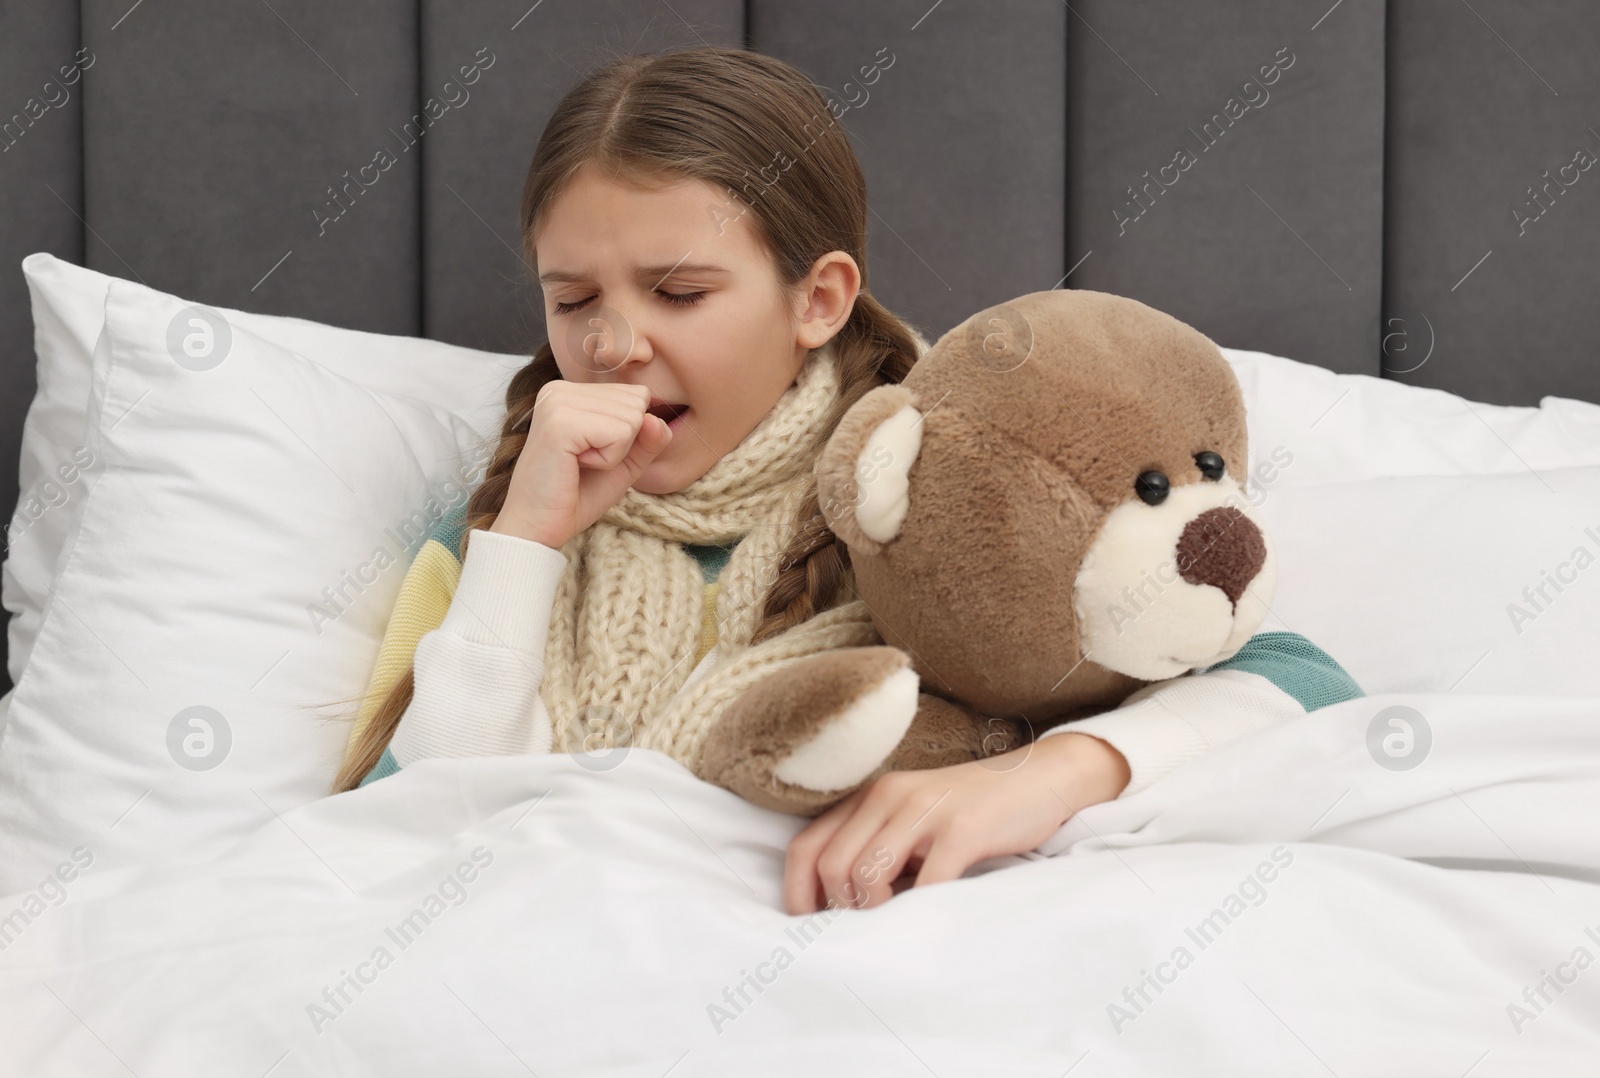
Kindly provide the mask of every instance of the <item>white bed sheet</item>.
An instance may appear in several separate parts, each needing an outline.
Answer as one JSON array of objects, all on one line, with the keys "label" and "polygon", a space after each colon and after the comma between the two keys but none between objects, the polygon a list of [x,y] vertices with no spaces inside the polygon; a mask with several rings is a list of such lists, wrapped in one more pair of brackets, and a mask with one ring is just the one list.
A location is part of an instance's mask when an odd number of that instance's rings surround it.
[{"label": "white bed sheet", "polygon": [[[879,907],[805,921],[781,913],[783,849],[803,821],[757,808],[700,781],[663,755],[637,750],[606,771],[565,755],[426,761],[358,792],[269,816],[249,839],[208,864],[85,872],[0,951],[0,1075],[640,1075],[1131,1075],[1592,1075],[1600,1058],[1600,964],[1570,965],[1579,951],[1600,957],[1600,699],[1438,694],[1386,694],[1343,703],[1218,748],[1135,797],[1087,808],[1042,848],[1054,856],[990,859],[959,880],[904,892]],[[1432,739],[1422,764],[1402,772],[1378,765],[1368,745],[1373,715],[1396,703],[1424,713]],[[441,911],[409,939],[389,933],[432,894]],[[1149,971],[1170,979],[1136,1009],[1123,994]],[[1548,973],[1563,989],[1535,1011],[1523,993]],[[339,1008],[323,994],[346,975],[371,977]],[[1200,940],[1192,934],[1232,894],[1236,916]],[[772,976],[737,1007],[725,998],[746,976]],[[477,850],[478,868],[460,888],[443,884]],[[1280,868],[1258,887],[1243,882],[1276,852]],[[1163,967],[1184,947],[1192,962]],[[0,900],[1,918],[25,895]]]}]

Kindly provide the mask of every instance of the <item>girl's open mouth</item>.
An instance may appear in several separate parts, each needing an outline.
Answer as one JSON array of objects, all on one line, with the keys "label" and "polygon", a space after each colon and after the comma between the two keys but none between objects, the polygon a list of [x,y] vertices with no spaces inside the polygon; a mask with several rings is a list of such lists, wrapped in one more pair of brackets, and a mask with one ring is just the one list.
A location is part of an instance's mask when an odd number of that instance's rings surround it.
[{"label": "girl's open mouth", "polygon": [[670,428],[676,429],[682,418],[689,410],[689,406],[685,404],[676,404],[668,402],[654,402],[647,408],[648,413],[656,416],[667,422]]}]

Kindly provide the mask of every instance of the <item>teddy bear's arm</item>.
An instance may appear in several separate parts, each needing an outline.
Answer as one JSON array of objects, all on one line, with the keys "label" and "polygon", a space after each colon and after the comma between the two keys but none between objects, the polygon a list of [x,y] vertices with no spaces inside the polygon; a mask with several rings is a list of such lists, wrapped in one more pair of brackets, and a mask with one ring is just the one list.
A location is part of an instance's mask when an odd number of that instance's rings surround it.
[{"label": "teddy bear's arm", "polygon": [[829,650],[791,663],[740,694],[727,707],[706,739],[699,762],[698,776],[766,808],[813,817],[888,771],[932,769],[982,759],[1020,746],[1028,737],[1018,722],[980,717],[961,704],[922,691],[908,655],[896,648],[881,645]]}]

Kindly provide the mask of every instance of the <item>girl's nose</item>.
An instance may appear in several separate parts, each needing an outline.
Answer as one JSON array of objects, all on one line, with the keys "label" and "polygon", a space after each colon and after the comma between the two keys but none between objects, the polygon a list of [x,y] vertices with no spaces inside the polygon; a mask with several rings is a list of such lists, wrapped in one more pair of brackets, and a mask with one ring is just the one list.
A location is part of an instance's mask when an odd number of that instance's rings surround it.
[{"label": "girl's nose", "polygon": [[568,353],[593,373],[610,374],[629,364],[648,362],[653,356],[653,350],[647,334],[641,333],[635,319],[629,317],[622,308],[607,305],[569,323]]}]

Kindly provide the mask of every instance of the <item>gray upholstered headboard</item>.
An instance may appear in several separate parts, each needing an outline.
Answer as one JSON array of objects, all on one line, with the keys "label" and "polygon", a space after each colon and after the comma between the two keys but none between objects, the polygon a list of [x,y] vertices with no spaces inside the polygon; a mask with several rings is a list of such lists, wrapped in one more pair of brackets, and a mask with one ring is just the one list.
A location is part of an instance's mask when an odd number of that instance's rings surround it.
[{"label": "gray upholstered headboard", "polygon": [[[542,335],[542,306],[516,253],[519,196],[527,163],[548,113],[580,73],[612,54],[717,42],[761,50],[798,64],[841,105],[871,186],[870,283],[876,295],[932,338],[973,311],[1018,294],[1060,285],[1129,294],[1185,320],[1227,346],[1265,350],[1338,370],[1394,377],[1499,404],[1535,404],[1545,394],[1600,400],[1600,171],[1600,113],[1600,6],[1586,0],[939,0],[240,0],[56,0],[0,5],[0,505],[14,506],[19,434],[33,385],[30,311],[19,260],[38,249],[198,301],[505,351],[528,350]],[[397,163],[360,173],[383,150]]]}]

